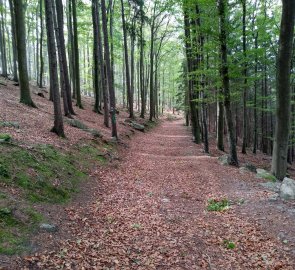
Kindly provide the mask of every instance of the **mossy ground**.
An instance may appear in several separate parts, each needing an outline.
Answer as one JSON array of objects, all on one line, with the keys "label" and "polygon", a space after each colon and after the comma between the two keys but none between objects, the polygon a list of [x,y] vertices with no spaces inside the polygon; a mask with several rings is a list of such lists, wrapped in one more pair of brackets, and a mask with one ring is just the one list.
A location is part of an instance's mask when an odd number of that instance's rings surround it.
[{"label": "mossy ground", "polygon": [[[9,144],[11,143],[0,144],[0,184],[3,188],[4,192],[0,193],[0,254],[6,254],[10,255],[23,252],[28,244],[29,235],[35,230],[42,219],[42,215],[33,210],[34,204],[51,203],[67,203],[79,189],[79,183],[87,179],[89,170],[94,166],[106,164],[107,160],[102,153],[106,150],[110,151],[109,146],[104,147],[92,142],[85,142],[74,146],[71,150],[65,151],[59,150],[50,145],[37,145],[29,147],[18,146],[17,143]],[[16,197],[8,192],[12,189],[16,191],[17,197]],[[20,219],[18,215],[15,215],[16,208],[23,218]]]}]

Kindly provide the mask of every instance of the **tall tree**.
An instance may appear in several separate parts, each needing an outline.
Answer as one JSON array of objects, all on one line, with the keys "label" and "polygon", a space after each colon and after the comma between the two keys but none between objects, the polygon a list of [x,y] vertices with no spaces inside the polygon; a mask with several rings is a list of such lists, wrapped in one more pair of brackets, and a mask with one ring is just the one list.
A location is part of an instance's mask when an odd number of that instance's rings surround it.
[{"label": "tall tree", "polygon": [[98,45],[99,41],[99,37],[98,30],[99,32],[98,25],[98,4],[97,0],[92,0],[92,11],[93,31],[93,51],[94,65],[93,69],[94,79],[93,78],[94,84],[94,91],[95,97],[94,112],[99,113],[101,113],[100,101],[101,99],[101,86],[100,82],[102,78],[101,79],[101,75],[99,71],[99,61],[100,63],[99,54],[99,50]]},{"label": "tall tree", "polygon": [[238,159],[236,147],[236,142],[233,122],[232,118],[231,103],[230,86],[228,64],[227,34],[228,25],[227,18],[227,10],[228,0],[217,0],[219,16],[219,30],[220,52],[221,58],[220,73],[222,77],[222,83],[224,99],[224,103],[226,115],[227,124],[229,137],[230,151],[230,164],[233,165],[238,166]]},{"label": "tall tree", "polygon": [[26,42],[26,32],[24,14],[24,8],[22,0],[13,0],[14,8],[14,12],[15,20],[16,37],[17,49],[18,69],[19,73],[20,93],[20,102],[32,107],[37,107],[32,100],[30,91],[27,66]]},{"label": "tall tree", "polygon": [[130,118],[134,118],[133,103],[133,92],[131,88],[131,80],[130,76],[129,59],[128,50],[127,33],[125,17],[125,13],[124,4],[123,0],[121,0],[121,8],[122,20],[123,32],[124,46],[124,50],[125,58],[124,56],[125,63],[126,81],[127,91],[127,95],[129,106],[129,116]]},{"label": "tall tree", "polygon": [[5,21],[4,14],[4,9],[3,0],[0,0],[0,9],[1,13],[0,24],[0,46],[1,54],[2,72],[2,76],[4,77],[8,77],[7,65],[7,61],[6,44],[6,34],[4,30],[4,19]]},{"label": "tall tree", "polygon": [[200,128],[198,114],[196,106],[196,99],[194,83],[192,74],[193,72],[193,66],[192,47],[191,30],[189,12],[189,3],[188,1],[184,1],[184,7],[183,5],[184,15],[184,22],[185,38],[185,42],[187,69],[188,91],[188,100],[190,108],[190,112],[192,128],[193,138],[194,136],[194,140],[198,145],[201,141],[200,134]]},{"label": "tall tree", "polygon": [[63,11],[63,7],[62,0],[56,0],[56,6],[57,24],[58,28],[57,29],[57,34],[59,34],[55,37],[58,39],[60,60],[60,66],[62,74],[63,80],[64,97],[63,97],[70,114],[75,114],[72,104],[71,89],[70,79],[69,77],[68,64],[65,45],[64,32],[63,25],[64,27]]},{"label": "tall tree", "polygon": [[118,138],[117,130],[116,117],[116,102],[115,93],[111,72],[111,65],[110,52],[109,45],[108,28],[106,12],[106,9],[105,0],[101,0],[102,25],[103,29],[104,43],[105,54],[106,70],[106,74],[108,85],[110,101],[110,109],[112,128],[112,137],[117,138]]},{"label": "tall tree", "polygon": [[52,132],[56,133],[58,136],[65,137],[64,130],[61,108],[59,90],[58,78],[57,65],[57,61],[56,48],[54,30],[54,21],[52,1],[50,0],[45,0],[46,27],[47,31],[47,35],[48,53],[50,73],[51,78],[51,83],[52,83],[51,87],[53,95],[54,113],[54,127],[52,128]]},{"label": "tall tree", "polygon": [[244,56],[243,63],[243,73],[244,79],[243,100],[243,134],[242,153],[246,155],[247,139],[247,123],[248,119],[247,114],[247,92],[248,88],[247,83],[248,85],[248,80],[247,75],[248,77],[247,62],[247,46],[246,25],[246,19],[247,11],[246,0],[241,0],[242,4],[243,15],[242,18],[243,24],[242,22],[243,32],[243,58]]},{"label": "tall tree", "polygon": [[144,24],[144,13],[143,9],[144,3],[142,2],[139,3],[140,7],[140,61],[140,65],[139,69],[140,75],[140,88],[141,106],[141,110],[140,117],[143,118],[145,117],[146,106],[145,97],[144,76],[144,30],[143,32]]},{"label": "tall tree", "polygon": [[276,123],[271,170],[277,179],[281,180],[285,177],[287,169],[287,156],[290,126],[291,95],[290,80],[291,63],[293,47],[295,15],[295,2],[292,0],[282,0],[283,5],[282,12],[282,17],[280,31],[280,37],[278,57],[277,68],[277,98]]},{"label": "tall tree", "polygon": [[43,1],[45,0],[40,0],[39,5],[40,11],[39,9],[40,25],[40,30],[39,53],[40,63],[39,76],[38,81],[37,79],[40,88],[44,87],[43,86],[44,67],[44,63],[43,48],[43,38],[44,32],[43,27],[44,29],[43,18]]},{"label": "tall tree", "polygon": [[17,52],[16,37],[15,20],[13,4],[12,0],[9,0],[9,4],[11,17],[11,26],[12,38],[12,42],[13,60],[13,79],[16,83],[18,81],[17,64]]},{"label": "tall tree", "polygon": [[75,61],[73,73],[75,84],[76,97],[77,101],[76,105],[80,108],[83,109],[82,101],[81,98],[80,79],[79,57],[79,51],[78,34],[77,15],[76,1],[75,0],[71,0],[72,7],[73,27],[73,43],[74,57],[74,61]]}]

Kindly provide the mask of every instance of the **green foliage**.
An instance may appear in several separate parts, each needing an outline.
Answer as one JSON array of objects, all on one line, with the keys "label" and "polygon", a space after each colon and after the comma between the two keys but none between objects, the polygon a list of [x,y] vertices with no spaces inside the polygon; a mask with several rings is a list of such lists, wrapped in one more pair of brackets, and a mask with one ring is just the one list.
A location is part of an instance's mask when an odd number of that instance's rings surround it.
[{"label": "green foliage", "polygon": [[231,249],[235,249],[236,246],[234,242],[228,240],[224,240],[224,244],[225,248],[233,250]]},{"label": "green foliage", "polygon": [[213,199],[209,199],[208,201],[207,210],[210,211],[216,211],[220,212],[225,210],[229,208],[229,201],[226,199],[219,200]]},{"label": "green foliage", "polygon": [[28,242],[29,236],[38,228],[38,224],[43,220],[43,216],[37,212],[30,206],[40,202],[51,203],[64,203],[69,201],[74,193],[78,190],[78,184],[86,178],[86,174],[92,166],[96,166],[107,162],[104,152],[113,149],[109,146],[102,147],[96,144],[87,142],[87,143],[77,145],[69,151],[63,152],[50,145],[38,145],[26,148],[15,145],[5,144],[0,145],[0,182],[19,191],[17,200],[6,193],[0,193],[0,254],[12,255],[21,253],[30,249]]},{"label": "green foliage", "polygon": [[12,137],[11,136],[11,135],[3,133],[0,133],[0,142],[10,142]]},{"label": "green foliage", "polygon": [[[37,225],[43,220],[43,216],[30,207],[26,207],[19,205],[16,210],[8,207],[4,207],[0,208],[0,254],[4,254],[9,255],[18,254],[30,249],[28,242],[28,236],[37,229]],[[1,206],[4,202],[7,204],[13,204],[13,202],[6,199],[0,199]],[[17,215],[15,211],[17,211],[20,213]]]},{"label": "green foliage", "polygon": [[9,146],[1,145],[0,150],[3,154],[0,158],[0,182],[4,182],[9,185],[17,187],[21,189],[24,196],[33,202],[37,202],[41,201],[55,203],[62,203],[68,201],[72,193],[76,191],[78,183],[86,177],[77,167],[73,156],[65,154],[48,145],[39,145],[30,150],[21,148],[16,146]]}]

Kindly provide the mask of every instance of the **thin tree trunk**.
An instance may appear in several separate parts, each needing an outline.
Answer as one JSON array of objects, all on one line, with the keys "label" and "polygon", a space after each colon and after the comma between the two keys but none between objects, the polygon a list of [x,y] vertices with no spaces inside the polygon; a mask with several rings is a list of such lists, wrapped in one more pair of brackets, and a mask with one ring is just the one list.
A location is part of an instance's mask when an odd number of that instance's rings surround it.
[{"label": "thin tree trunk", "polygon": [[199,119],[195,101],[194,84],[192,76],[193,67],[192,58],[192,51],[190,27],[189,17],[187,7],[187,1],[185,6],[184,4],[184,14],[185,36],[185,43],[186,53],[187,63],[187,67],[188,75],[187,73],[188,83],[188,96],[190,108],[190,112],[192,128],[192,133],[194,138],[194,142],[198,144],[201,142],[200,134],[200,130]]},{"label": "thin tree trunk", "polygon": [[75,57],[74,59],[75,63],[74,68],[74,75],[75,85],[76,95],[77,101],[76,99],[76,104],[79,108],[83,109],[83,107],[81,97],[80,80],[80,76],[79,57],[79,52],[78,35],[77,16],[76,6],[76,2],[75,0],[71,0],[72,6],[73,26],[73,43],[74,47],[73,48]]},{"label": "thin tree trunk", "polygon": [[144,41],[143,26],[144,22],[143,9],[143,3],[141,3],[140,6],[140,14],[141,18],[140,29],[140,71],[139,69],[140,77],[140,86],[141,104],[141,110],[140,117],[143,118],[145,117],[145,113],[146,107],[145,101],[144,84]]},{"label": "thin tree trunk", "polygon": [[4,77],[8,77],[7,66],[7,62],[6,45],[6,41],[4,25],[4,13],[3,0],[0,0],[1,12],[0,34],[1,42],[1,48],[0,46],[1,51],[2,67],[2,74],[0,74]]},{"label": "thin tree trunk", "polygon": [[52,132],[56,133],[58,136],[65,137],[64,130],[63,121],[60,102],[59,88],[58,83],[57,60],[55,41],[54,34],[54,21],[52,4],[51,0],[45,0],[46,27],[47,31],[48,56],[50,64],[50,75],[52,78],[51,82],[54,84],[51,86],[53,94],[54,114],[54,127],[52,128]]},{"label": "thin tree trunk", "polygon": [[13,1],[11,0],[9,0],[10,11],[11,15],[11,28],[12,36],[13,60],[13,81],[18,82],[18,78],[17,63],[17,52],[16,37],[15,18],[14,14]]},{"label": "thin tree trunk", "polygon": [[68,108],[69,112],[69,114],[71,114],[75,115],[75,114],[72,103],[71,91],[71,87],[68,68],[68,63],[67,59],[65,43],[64,32],[63,25],[64,27],[63,11],[63,7],[62,0],[56,0],[56,8],[57,20],[58,32],[57,30],[58,35],[57,37],[59,41],[58,43],[59,45],[60,66],[63,79],[64,83],[63,86],[64,90],[64,94],[63,99],[64,97],[64,102]]},{"label": "thin tree trunk", "polygon": [[115,94],[112,77],[111,72],[111,62],[110,57],[109,42],[107,24],[106,9],[105,0],[101,0],[102,23],[103,25],[104,45],[105,52],[106,72],[108,84],[109,93],[110,101],[110,111],[111,115],[112,131],[112,137],[117,138],[118,138],[116,120],[116,103]]},{"label": "thin tree trunk", "polygon": [[255,58],[255,73],[254,92],[254,135],[253,150],[253,154],[256,154],[257,150],[258,140],[258,124],[257,105],[257,91],[258,85],[257,81],[258,67],[258,57],[257,53],[258,47],[258,33],[257,31],[254,38],[255,40],[255,51],[256,49]]},{"label": "thin tree trunk", "polygon": [[222,82],[224,97],[224,103],[226,115],[227,124],[229,137],[230,151],[230,164],[238,167],[238,160],[236,146],[234,131],[234,127],[232,118],[231,103],[230,91],[229,78],[228,64],[227,53],[227,27],[228,29],[226,13],[227,5],[227,0],[218,0],[218,7],[220,23],[220,34],[219,32],[220,47],[221,61],[220,72],[222,76]]},{"label": "thin tree trunk", "polygon": [[100,79],[99,68],[99,62],[98,41],[99,43],[98,34],[98,5],[97,0],[92,0],[92,10],[93,30],[93,48],[94,68],[94,87],[95,99],[94,112],[99,113],[101,113],[100,102],[100,89],[101,91],[100,83],[101,77]]},{"label": "thin tree trunk", "polygon": [[99,8],[97,5],[98,34],[98,52],[100,71],[100,81],[103,95],[104,109],[104,125],[109,128],[109,96],[107,83],[105,71],[105,67],[103,53],[103,47],[101,29],[101,28]]},{"label": "thin tree trunk", "polygon": [[124,4],[123,0],[121,0],[121,11],[122,15],[123,35],[124,43],[125,63],[126,81],[127,91],[127,95],[129,106],[129,116],[130,118],[134,118],[133,105],[133,95],[131,87],[130,73],[129,64],[128,48],[127,37],[127,32],[125,18]]},{"label": "thin tree trunk", "polygon": [[247,97],[248,85],[247,87],[248,81],[247,76],[248,72],[247,63],[247,49],[246,30],[246,15],[247,11],[246,6],[246,0],[242,0],[243,20],[243,49],[244,63],[243,72],[244,80],[243,99],[243,136],[242,153],[246,155],[247,139],[247,123],[248,119],[247,110]]},{"label": "thin tree trunk", "polygon": [[64,68],[63,61],[61,47],[61,40],[59,30],[59,28],[57,24],[57,20],[55,2],[57,3],[57,1],[52,1],[52,13],[55,32],[55,36],[57,47],[58,56],[59,66],[60,76],[61,96],[63,97],[64,115],[70,118],[71,118],[71,114],[70,114],[68,105],[66,92],[65,87],[66,89],[65,82]]}]

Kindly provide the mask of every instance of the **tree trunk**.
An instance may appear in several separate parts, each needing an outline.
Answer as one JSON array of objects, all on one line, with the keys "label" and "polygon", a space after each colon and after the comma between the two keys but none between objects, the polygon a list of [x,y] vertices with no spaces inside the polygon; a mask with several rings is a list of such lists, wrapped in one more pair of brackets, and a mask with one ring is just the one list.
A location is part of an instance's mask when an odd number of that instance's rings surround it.
[{"label": "tree trunk", "polygon": [[107,24],[106,9],[105,0],[101,0],[102,23],[103,25],[104,45],[105,52],[106,72],[108,84],[109,93],[110,101],[110,111],[111,115],[112,131],[112,137],[117,138],[118,138],[116,120],[116,103],[114,87],[111,72],[111,62],[110,57],[109,42]]},{"label": "tree trunk", "polygon": [[184,4],[184,14],[185,36],[185,43],[186,53],[187,63],[187,67],[188,75],[187,73],[188,83],[188,100],[190,108],[190,112],[192,129],[192,133],[194,138],[194,142],[198,144],[201,142],[200,134],[200,130],[199,119],[195,101],[194,84],[192,76],[193,67],[192,60],[192,49],[191,40],[190,25],[188,11],[186,6]]},{"label": "tree trunk", "polygon": [[19,75],[20,89],[20,102],[32,107],[37,107],[32,100],[30,92],[28,75],[27,66],[26,43],[26,39],[25,35],[26,31],[25,28],[24,9],[22,0],[14,0],[14,13],[15,17],[16,39],[17,46],[18,66]]},{"label": "tree trunk", "polygon": [[100,90],[100,80],[101,80],[99,72],[99,63],[98,44],[99,40],[98,39],[98,5],[97,0],[92,0],[92,11],[93,31],[93,51],[94,65],[93,69],[94,77],[94,87],[95,99],[94,112],[99,113],[101,113],[100,102],[100,98],[101,94]]},{"label": "tree trunk", "polygon": [[247,83],[248,85],[247,72],[248,74],[247,65],[247,49],[246,30],[246,15],[247,11],[246,6],[246,0],[242,0],[243,19],[243,51],[244,63],[243,72],[244,80],[243,99],[243,136],[242,153],[246,155],[247,139],[247,123],[248,119],[247,110],[247,92],[248,88]]},{"label": "tree trunk", "polygon": [[277,69],[277,103],[276,118],[277,116],[276,124],[274,141],[271,172],[275,175],[277,179],[282,180],[286,176],[287,168],[287,155],[290,125],[291,94],[290,81],[291,62],[292,56],[294,31],[295,13],[295,2],[292,0],[283,0],[282,20],[281,23],[280,38],[278,58]]},{"label": "tree trunk", "polygon": [[74,68],[74,74],[75,85],[76,95],[77,101],[76,99],[76,104],[79,108],[83,109],[83,107],[81,97],[80,80],[80,76],[79,57],[79,51],[78,36],[77,19],[76,2],[75,0],[71,0],[72,6],[73,26],[73,41],[74,59],[75,63]]},{"label": "tree trunk", "polygon": [[221,60],[220,73],[222,77],[222,82],[224,98],[224,103],[226,115],[227,124],[229,137],[230,151],[230,164],[238,167],[238,160],[236,146],[234,131],[234,127],[232,118],[231,103],[230,91],[229,78],[228,64],[227,53],[227,27],[228,29],[226,13],[227,5],[227,0],[218,0],[219,23],[220,31],[219,35]]},{"label": "tree trunk", "polygon": [[[150,44],[151,42],[150,49],[150,90],[150,113],[149,120],[152,121],[155,116],[155,109],[154,98],[155,100],[154,93],[154,41],[155,35],[154,31],[155,25],[155,18],[154,19],[153,17],[150,32],[151,30],[151,37]],[[155,15],[155,13],[156,5],[155,3],[154,12],[154,17]]]},{"label": "tree trunk", "polygon": [[4,77],[8,77],[7,64],[6,44],[6,40],[4,26],[4,14],[3,12],[4,8],[3,4],[3,0],[0,0],[1,12],[0,30],[0,34],[1,44],[0,43],[2,66],[2,74],[0,74]]},{"label": "tree trunk", "polygon": [[53,95],[54,113],[54,127],[52,128],[52,132],[56,133],[58,136],[65,137],[64,130],[63,121],[60,102],[59,88],[58,84],[57,61],[56,48],[55,44],[54,31],[54,20],[53,13],[52,4],[51,0],[45,0],[45,6],[47,37],[49,65],[50,71],[50,76],[52,77],[51,81],[53,84],[51,87]]},{"label": "tree trunk", "polygon": [[54,25],[56,42],[57,46],[58,55],[59,67],[60,75],[61,95],[63,98],[64,111],[64,115],[70,118],[71,118],[71,113],[70,115],[68,104],[66,92],[65,78],[63,61],[62,54],[60,38],[59,28],[57,24],[57,20],[55,2],[57,3],[57,1],[53,1],[52,2],[52,13]]},{"label": "tree trunk", "polygon": [[143,118],[145,117],[145,113],[146,107],[145,101],[144,84],[144,38],[143,29],[144,19],[143,8],[143,4],[141,4],[140,7],[140,13],[141,18],[140,27],[140,71],[139,69],[140,77],[140,87],[141,105],[141,110],[140,117]]},{"label": "tree trunk", "polygon": [[258,33],[257,31],[254,38],[255,42],[255,51],[256,49],[255,58],[255,73],[254,92],[254,135],[253,150],[253,154],[256,154],[257,150],[258,140],[258,124],[257,105],[257,88],[258,82],[257,84],[258,66],[258,57],[257,53],[258,47]]},{"label": "tree trunk", "polygon": [[11,15],[11,28],[12,36],[13,60],[13,80],[16,82],[18,82],[17,62],[17,53],[16,36],[16,31],[14,11],[13,4],[12,0],[9,0],[10,11]]},{"label": "tree trunk", "polygon": [[133,95],[131,87],[130,73],[129,64],[128,48],[127,37],[127,32],[125,18],[124,4],[123,0],[121,0],[121,9],[122,15],[123,35],[124,43],[125,63],[126,81],[127,91],[127,95],[129,106],[129,116],[130,118],[134,118],[133,105]]},{"label": "tree trunk", "polygon": [[76,115],[75,114],[72,103],[71,92],[71,87],[68,69],[68,63],[66,53],[65,41],[64,36],[64,32],[63,25],[64,27],[63,11],[63,7],[62,0],[56,0],[56,12],[57,16],[58,32],[59,47],[60,53],[59,52],[60,59],[60,63],[62,76],[64,81],[64,94],[63,98],[64,98],[68,108],[70,114]]},{"label": "tree trunk", "polygon": [[101,29],[100,17],[99,8],[97,4],[97,12],[98,32],[98,55],[99,59],[100,75],[100,82],[102,90],[103,95],[104,109],[104,125],[109,128],[109,96],[107,83],[105,71],[105,67],[103,55],[103,47]]}]

